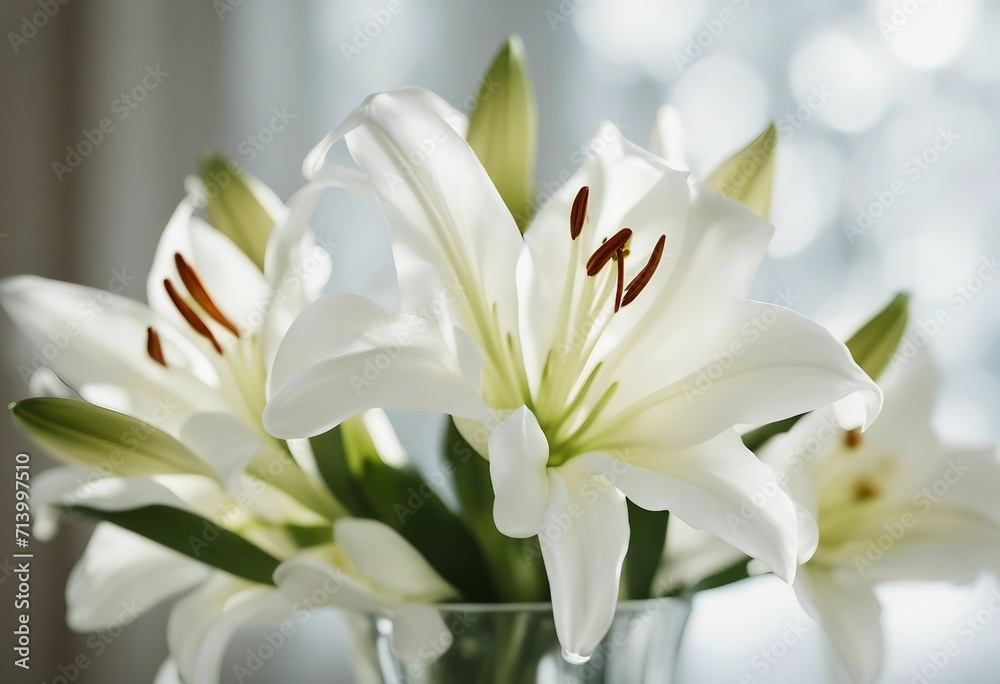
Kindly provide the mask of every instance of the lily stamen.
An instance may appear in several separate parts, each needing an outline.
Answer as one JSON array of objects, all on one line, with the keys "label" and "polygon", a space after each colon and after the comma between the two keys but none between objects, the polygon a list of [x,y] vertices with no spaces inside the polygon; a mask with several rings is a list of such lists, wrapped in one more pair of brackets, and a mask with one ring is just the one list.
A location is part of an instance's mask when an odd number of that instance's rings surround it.
[{"label": "lily stamen", "polygon": [[877,498],[881,495],[881,488],[875,483],[867,479],[860,479],[854,484],[853,491],[853,499],[858,502],[868,501],[872,499]]},{"label": "lily stamen", "polygon": [[166,368],[167,366],[163,352],[159,336],[152,326],[147,327],[147,353],[154,361]]},{"label": "lily stamen", "polygon": [[586,220],[589,201],[589,186],[583,186],[578,192],[575,198],[571,209],[570,218],[570,233],[573,240],[577,239],[581,233]]},{"label": "lily stamen", "polygon": [[180,253],[175,253],[174,259],[180,278],[191,295],[194,299],[210,317],[230,331],[235,336],[240,337],[239,330],[221,311],[209,294],[200,277],[192,266],[188,264]]},{"label": "lily stamen", "polygon": [[626,306],[634,300],[648,284],[656,270],[661,260],[665,244],[665,235],[661,235],[654,248],[647,263],[643,268],[633,279],[628,286],[623,300],[621,306]]},{"label": "lily stamen", "polygon": [[209,328],[198,316],[194,311],[183,299],[179,294],[173,284],[169,279],[164,279],[164,286],[168,295],[175,306],[192,328],[198,333],[209,340],[218,354],[222,355],[223,349]]},{"label": "lily stamen", "polygon": [[613,236],[602,243],[593,254],[588,261],[586,267],[588,276],[596,276],[601,270],[631,238],[632,234],[632,230],[628,228],[622,228]]},{"label": "lily stamen", "polygon": [[620,248],[616,253],[617,257],[615,260],[617,263],[617,276],[615,300],[615,305],[614,310],[616,313],[621,309],[624,289],[624,251]]},{"label": "lily stamen", "polygon": [[846,446],[852,449],[856,449],[861,445],[862,437],[860,429],[856,428],[849,430],[845,433],[844,440]]}]

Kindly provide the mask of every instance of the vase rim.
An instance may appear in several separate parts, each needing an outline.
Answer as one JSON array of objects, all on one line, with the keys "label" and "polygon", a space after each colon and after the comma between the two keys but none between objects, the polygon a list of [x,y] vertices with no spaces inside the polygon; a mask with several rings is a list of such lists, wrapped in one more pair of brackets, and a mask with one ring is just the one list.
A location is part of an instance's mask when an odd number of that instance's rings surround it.
[{"label": "vase rim", "polygon": [[[491,603],[458,602],[454,603],[440,603],[426,604],[440,611],[487,612],[552,612],[552,602],[512,602],[508,603],[500,602]],[[641,599],[618,600],[616,611],[624,609],[640,609],[657,603],[668,604],[672,603],[690,605],[692,600],[691,595],[678,595],[672,596]]]}]

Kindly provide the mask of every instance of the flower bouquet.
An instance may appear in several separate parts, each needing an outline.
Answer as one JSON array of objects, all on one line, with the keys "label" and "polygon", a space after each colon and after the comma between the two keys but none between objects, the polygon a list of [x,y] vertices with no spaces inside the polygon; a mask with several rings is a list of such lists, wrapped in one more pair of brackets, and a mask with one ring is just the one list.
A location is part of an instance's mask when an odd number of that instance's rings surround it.
[{"label": "flower bouquet", "polygon": [[[140,612],[176,596],[167,632],[170,654],[158,682],[218,683],[226,645],[237,629],[254,624],[289,638],[316,610],[335,605],[350,615],[358,680],[378,682],[670,682],[692,594],[770,571],[787,582],[830,639],[833,666],[847,681],[874,682],[883,657],[875,584],[898,579],[970,580],[1000,557],[1000,519],[993,494],[1000,477],[993,449],[949,451],[929,428],[935,381],[928,360],[894,355],[907,324],[907,296],[901,293],[845,341],[781,304],[745,298],[773,232],[768,216],[777,133],[771,126],[705,179],[692,177],[683,159],[677,112],[662,107],[648,148],[626,139],[612,123],[601,126],[578,170],[540,207],[535,202],[536,109],[522,44],[514,37],[498,53],[468,116],[429,91],[413,88],[372,95],[345,118],[305,159],[306,184],[286,203],[233,162],[208,154],[161,237],[148,279],[147,304],[80,286],[23,275],[0,282],[2,307],[36,347],[73,324],[72,342],[42,364],[22,368],[34,396],[11,404],[13,420],[37,443],[65,464],[38,477],[33,493],[36,538],[52,538],[60,517],[83,516],[99,523],[67,586],[68,624],[79,631],[99,630],[116,621],[123,599],[134,599]],[[389,232],[400,297],[393,309],[353,292],[324,292],[332,261],[308,225],[320,196],[333,188],[377,201]],[[386,410],[448,415],[436,470],[414,468]],[[342,143],[356,166],[338,166],[327,154]],[[263,664],[232,665],[241,683]]]}]

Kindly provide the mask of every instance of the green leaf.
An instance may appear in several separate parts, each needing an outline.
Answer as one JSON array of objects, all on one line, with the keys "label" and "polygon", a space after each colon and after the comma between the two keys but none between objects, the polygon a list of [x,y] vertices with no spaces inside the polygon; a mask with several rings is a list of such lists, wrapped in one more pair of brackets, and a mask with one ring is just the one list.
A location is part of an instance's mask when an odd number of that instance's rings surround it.
[{"label": "green leaf", "polygon": [[199,175],[205,187],[207,202],[206,210],[212,226],[227,236],[263,271],[265,250],[270,233],[276,221],[274,210],[280,202],[266,186],[243,170],[236,162],[216,153],[208,153],[203,156],[199,165]]},{"label": "green leaf", "polygon": [[325,481],[340,501],[356,516],[379,520],[396,530],[419,551],[438,573],[459,590],[467,601],[495,601],[497,597],[490,583],[482,579],[490,574],[481,550],[467,527],[444,503],[437,493],[413,467],[395,467],[383,461],[361,417],[354,417],[344,422],[336,429],[311,440],[318,468]]},{"label": "green leaf", "polygon": [[367,496],[357,474],[349,466],[340,428],[337,427],[325,433],[310,439],[318,470],[326,485],[334,495],[354,517],[375,518],[375,513],[369,504]]},{"label": "green leaf", "polygon": [[363,466],[362,481],[377,519],[391,526],[416,548],[441,576],[458,589],[467,602],[490,602],[498,600],[492,585],[483,579],[489,576],[489,569],[481,550],[467,527],[444,503],[436,492],[414,468],[397,468],[367,460]]},{"label": "green leaf", "polygon": [[215,474],[211,467],[174,438],[150,424],[129,416],[81,401],[66,398],[36,397],[10,404],[9,408],[16,423],[35,441],[62,461],[72,465],[95,468],[107,476],[127,477],[185,473],[200,474],[215,478]]},{"label": "green leaf", "polygon": [[[863,326],[845,343],[855,361],[873,380],[877,380],[888,365],[905,331],[908,320],[909,293],[899,293],[878,313]],[[805,413],[759,427],[744,434],[742,438],[745,445],[752,451],[756,451],[773,436],[787,432]]]},{"label": "green leaf", "polygon": [[333,542],[333,529],[332,525],[315,525],[311,526],[295,525],[287,525],[286,529],[295,541],[296,545],[300,548],[304,548],[318,545],[329,544]]},{"label": "green leaf", "polygon": [[486,556],[501,600],[507,602],[543,601],[547,599],[548,589],[538,538],[516,539],[505,536],[497,530],[493,517],[494,496],[488,463],[464,440],[453,422],[449,421],[444,443],[446,465],[451,474],[461,513]]},{"label": "green leaf", "polygon": [[629,544],[623,568],[623,578],[626,595],[628,599],[646,599],[652,597],[652,587],[655,575],[660,566],[665,545],[669,515],[668,511],[650,511],[643,509],[628,501],[628,514],[630,530]]},{"label": "green leaf", "polygon": [[778,143],[778,132],[773,122],[755,139],[725,162],[708,177],[706,185],[716,191],[741,202],[761,217],[767,219],[769,215],[773,183],[775,151]]},{"label": "green leaf", "polygon": [[745,446],[752,451],[756,452],[761,447],[773,436],[787,432],[806,414],[800,414],[782,420],[767,424],[745,433],[742,437]]},{"label": "green leaf", "polygon": [[166,547],[213,567],[252,581],[264,584],[273,584],[272,576],[280,561],[241,536],[219,526],[207,519],[190,512],[163,505],[151,505],[134,509],[109,511],[80,506],[70,506],[62,508],[69,514],[76,514],[111,523],[145,537]]},{"label": "green leaf", "polygon": [[490,176],[508,208],[523,229],[529,221],[534,191],[534,180],[537,143],[537,109],[523,44],[519,36],[513,35],[504,44],[494,59],[481,83],[476,96],[476,104],[471,112],[467,140]]},{"label": "green leaf", "polygon": [[888,365],[905,331],[908,322],[909,294],[904,292],[896,295],[891,302],[849,339],[846,344],[857,364],[873,379],[877,379]]}]

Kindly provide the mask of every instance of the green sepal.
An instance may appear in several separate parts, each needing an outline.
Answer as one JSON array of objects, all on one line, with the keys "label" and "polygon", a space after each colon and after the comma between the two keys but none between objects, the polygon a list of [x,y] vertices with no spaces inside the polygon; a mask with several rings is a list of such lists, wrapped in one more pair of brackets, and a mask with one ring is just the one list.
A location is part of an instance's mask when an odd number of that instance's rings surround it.
[{"label": "green sepal", "polygon": [[136,477],[163,474],[199,474],[215,478],[215,473],[208,464],[171,436],[150,424],[133,417],[79,400],[57,397],[35,397],[13,403],[8,407],[16,423],[37,443],[67,464],[96,469],[105,476]]},{"label": "green sepal", "polygon": [[778,142],[778,131],[772,122],[764,131],[746,146],[725,162],[708,177],[706,185],[716,191],[741,202],[762,218],[767,219],[769,215],[772,193],[776,149]]},{"label": "green sepal", "polygon": [[277,218],[272,211],[279,201],[267,187],[243,170],[236,162],[217,153],[206,153],[200,160],[199,175],[205,188],[207,216],[212,226],[227,236],[234,243],[263,271],[266,245]]},{"label": "green sepal", "polygon": [[523,43],[517,35],[511,35],[498,52],[481,82],[470,117],[467,140],[493,181],[499,193],[520,227],[524,229],[530,217],[535,188],[535,168],[537,148],[537,108]]}]

